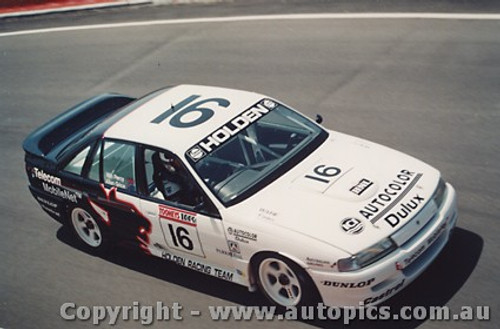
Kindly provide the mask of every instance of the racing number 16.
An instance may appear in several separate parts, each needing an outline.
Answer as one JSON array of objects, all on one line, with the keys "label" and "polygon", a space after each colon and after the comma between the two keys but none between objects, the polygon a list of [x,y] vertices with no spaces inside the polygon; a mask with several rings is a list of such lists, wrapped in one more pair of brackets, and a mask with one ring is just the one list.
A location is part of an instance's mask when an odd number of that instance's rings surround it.
[{"label": "racing number 16", "polygon": [[192,103],[200,97],[200,95],[192,95],[174,105],[151,121],[151,123],[158,124],[162,123],[163,121],[172,116],[169,123],[171,126],[179,128],[189,128],[203,123],[210,119],[214,114],[214,109],[202,106],[207,103],[214,102],[220,106],[226,108],[231,104],[228,100],[221,98],[211,98]]},{"label": "racing number 16", "polygon": [[161,222],[162,230],[164,234],[164,237],[168,246],[173,249],[203,257],[205,257],[197,231],[197,227],[186,224],[176,223],[175,221],[167,220],[162,220]]},{"label": "racing number 16", "polygon": [[186,249],[190,251],[194,249],[193,243],[189,237],[189,233],[188,230],[183,227],[178,226],[175,230],[172,224],[168,224],[170,234],[173,242],[176,247],[179,247],[179,243],[184,249]]},{"label": "racing number 16", "polygon": [[319,165],[314,168],[313,173],[314,171],[314,175],[305,175],[305,177],[314,180],[327,184],[331,182],[329,178],[334,177],[340,174],[342,170],[336,167],[323,165]]}]

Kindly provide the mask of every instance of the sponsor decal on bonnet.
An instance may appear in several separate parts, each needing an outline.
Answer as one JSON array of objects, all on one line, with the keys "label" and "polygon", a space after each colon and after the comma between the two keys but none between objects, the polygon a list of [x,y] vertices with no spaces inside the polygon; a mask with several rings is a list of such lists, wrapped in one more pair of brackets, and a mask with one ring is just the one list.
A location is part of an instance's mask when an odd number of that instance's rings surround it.
[{"label": "sponsor decal on bonnet", "polygon": [[274,221],[278,214],[277,212],[269,209],[264,208],[260,208],[258,212],[258,218]]},{"label": "sponsor decal on bonnet", "polygon": [[359,214],[373,224],[377,223],[382,218],[392,227],[398,226],[400,220],[408,216],[411,211],[418,207],[419,204],[425,200],[418,195],[414,196],[409,203],[401,203],[399,211],[386,215],[388,211],[395,207],[412,189],[418,182],[423,175],[422,173],[418,173],[403,169],[396,176],[379,194],[361,209],[359,210]]},{"label": "sponsor decal on bonnet", "polygon": [[355,218],[347,218],[341,221],[341,229],[342,227],[343,231],[349,234],[357,234],[361,233],[364,229],[364,224],[359,220]]},{"label": "sponsor decal on bonnet", "polygon": [[355,185],[348,190],[350,191],[358,196],[363,194],[368,188],[374,184],[373,182],[365,178],[363,178]]},{"label": "sponsor decal on bonnet", "polygon": [[396,227],[402,219],[406,218],[412,211],[418,207],[420,203],[424,203],[425,199],[417,194],[408,202],[400,203],[398,211],[393,211],[383,218],[391,227]]}]

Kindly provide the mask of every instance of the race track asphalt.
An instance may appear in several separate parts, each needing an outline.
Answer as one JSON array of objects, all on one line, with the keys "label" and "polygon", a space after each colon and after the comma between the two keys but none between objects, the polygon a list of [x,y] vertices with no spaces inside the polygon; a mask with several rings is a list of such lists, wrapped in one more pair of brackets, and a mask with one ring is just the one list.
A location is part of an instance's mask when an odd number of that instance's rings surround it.
[{"label": "race track asphalt", "polygon": [[[343,326],[332,322],[248,321],[213,322],[208,315],[207,305],[266,305],[264,298],[241,287],[157,260],[119,250],[105,258],[94,257],[77,248],[68,232],[44,213],[29,194],[23,163],[22,141],[33,129],[67,108],[95,94],[112,91],[138,96],[163,86],[184,83],[216,85],[256,91],[276,97],[312,117],[317,113],[323,114],[325,127],[368,139],[408,153],[437,167],[456,188],[459,198],[459,223],[449,245],[430,268],[406,290],[387,303],[396,309],[406,305],[446,305],[457,311],[464,305],[489,305],[494,320],[481,322],[385,321],[373,322],[355,321],[353,328],[498,328],[497,313],[500,308],[500,252],[498,242],[500,205],[500,20],[379,19],[301,19],[161,25],[59,32],[0,37],[0,150],[1,223],[0,256],[0,328],[90,328],[89,322],[66,322],[59,317],[60,306],[67,301],[82,305],[131,305],[135,301],[147,305],[180,303],[187,310],[201,310],[201,316],[185,316],[183,321],[156,322],[152,327],[173,328],[187,326],[191,328],[286,328]],[[50,23],[39,18],[13,21],[16,30],[45,26],[69,25],[68,16],[55,16]],[[139,7],[123,15],[138,20],[148,20]],[[119,328],[138,328],[138,322],[120,321]],[[106,23],[105,15],[99,14],[91,21]],[[385,161],[378,157],[366,161]]]}]

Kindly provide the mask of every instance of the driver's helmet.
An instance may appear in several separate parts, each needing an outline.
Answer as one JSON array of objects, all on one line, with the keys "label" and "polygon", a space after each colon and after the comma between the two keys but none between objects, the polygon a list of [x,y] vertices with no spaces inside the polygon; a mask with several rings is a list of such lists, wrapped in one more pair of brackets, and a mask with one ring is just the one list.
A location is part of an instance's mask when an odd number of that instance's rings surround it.
[{"label": "driver's helmet", "polygon": [[159,155],[161,162],[165,169],[171,173],[175,173],[176,172],[179,165],[174,157],[168,154],[166,154],[162,152],[160,152]]}]

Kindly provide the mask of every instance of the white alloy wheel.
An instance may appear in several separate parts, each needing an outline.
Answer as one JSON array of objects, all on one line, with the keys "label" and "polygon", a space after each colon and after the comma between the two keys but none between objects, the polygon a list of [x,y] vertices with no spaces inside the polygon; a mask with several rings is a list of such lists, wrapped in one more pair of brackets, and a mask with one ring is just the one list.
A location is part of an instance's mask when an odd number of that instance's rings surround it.
[{"label": "white alloy wheel", "polygon": [[258,270],[259,279],[263,290],[274,302],[282,306],[297,306],[301,301],[303,293],[301,283],[297,275],[289,265],[283,260],[275,258],[265,258],[260,264]]},{"label": "white alloy wheel", "polygon": [[99,248],[103,242],[103,238],[102,233],[96,221],[86,210],[79,208],[74,208],[71,214],[71,218],[73,227],[78,236],[84,243],[93,248]]}]

